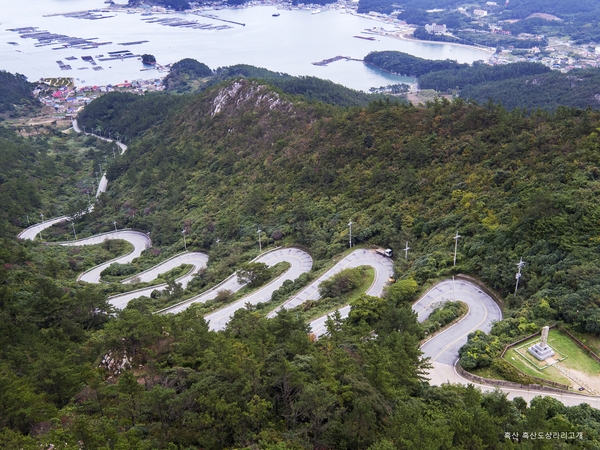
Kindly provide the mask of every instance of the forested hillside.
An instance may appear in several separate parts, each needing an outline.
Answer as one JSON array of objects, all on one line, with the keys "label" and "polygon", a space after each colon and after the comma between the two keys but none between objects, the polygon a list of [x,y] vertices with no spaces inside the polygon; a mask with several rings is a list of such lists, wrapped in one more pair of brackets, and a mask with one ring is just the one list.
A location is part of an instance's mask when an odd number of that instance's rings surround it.
[{"label": "forested hillside", "polygon": [[190,93],[199,92],[230,79],[242,77],[259,80],[266,82],[287,94],[302,96],[304,100],[322,102],[338,106],[366,106],[372,101],[382,97],[348,88],[330,81],[310,76],[293,76],[284,73],[271,71],[263,68],[242,64],[218,68],[213,73],[207,66],[192,59],[186,59],[175,64],[165,80],[166,91],[180,93]]},{"label": "forested hillside", "polygon": [[18,114],[19,110],[32,111],[39,109],[42,105],[32,96],[33,85],[27,81],[25,76],[18,74],[15,75],[2,70],[0,72],[0,114],[4,114],[9,113]]},{"label": "forested hillside", "polygon": [[475,61],[471,66],[458,64],[453,61],[429,61],[400,52],[387,51],[371,53],[365,57],[365,62],[392,73],[411,74],[418,77],[418,84],[421,89],[432,89],[447,94],[454,93],[467,100],[475,101],[481,104],[490,101],[500,103],[507,109],[522,108],[530,110],[541,109],[552,111],[559,107],[591,108],[596,109],[600,106],[600,92],[598,88],[600,79],[600,69],[573,70],[566,73],[554,71],[539,63],[522,62],[505,65],[491,66]]},{"label": "forested hillside", "polygon": [[[154,255],[183,250],[182,231],[185,226],[188,248],[208,252],[211,266],[197,278],[200,284],[219,271],[226,272],[257,252],[257,225],[267,234],[261,245],[299,245],[311,252],[317,272],[348,247],[348,221],[353,221],[353,244],[378,244],[398,251],[410,242],[408,259],[396,258],[397,282],[384,299],[364,296],[345,322],[335,316],[328,324],[328,334],[315,342],[300,315],[284,310],[274,319],[266,319],[262,310],[251,306],[238,311],[224,332],[210,332],[198,305],[176,315],[155,315],[150,309],[155,303],[137,300],[121,311],[112,311],[106,300],[110,284],[95,287],[76,283],[75,274],[124,250],[108,241],[94,248],[62,248],[6,238],[0,257],[0,448],[170,449],[393,449],[533,448],[530,440],[512,441],[510,432],[581,432],[584,439],[570,438],[534,443],[541,448],[593,448],[600,439],[600,412],[585,405],[568,408],[550,398],[508,400],[499,392],[484,395],[471,386],[430,386],[424,378],[428,364],[419,357],[418,342],[425,334],[409,307],[424,287],[436,279],[461,272],[480,278],[504,297],[506,319],[494,328],[494,347],[557,321],[593,339],[600,334],[599,201],[600,113],[559,107],[555,112],[508,110],[495,104],[477,105],[460,100],[437,102],[421,107],[380,100],[363,109],[308,102],[255,81],[239,78],[210,88],[198,95],[177,97],[104,95],[80,116],[80,126],[116,130],[131,140],[123,156],[103,159],[104,143],[63,133],[45,138],[20,138],[6,131],[0,154],[12,155],[14,172],[42,146],[55,166],[46,173],[29,173],[56,189],[70,183],[57,176],[69,163],[84,188],[99,162],[108,165],[109,190],[77,224],[78,233],[89,236],[117,224],[151,233]],[[518,295],[513,298],[515,266],[521,256],[526,262]],[[48,208],[53,196],[46,194],[22,210]],[[460,232],[457,266],[453,266],[454,233]],[[18,227],[5,223],[5,230],[17,233]]]},{"label": "forested hillside", "polygon": [[467,68],[468,64],[460,64],[452,60],[428,60],[410,55],[402,52],[392,51],[379,51],[369,53],[364,59],[365,63],[373,65],[388,72],[415,77],[419,77],[428,73],[449,70],[458,70],[462,68]]},{"label": "forested hillside", "polygon": [[[349,218],[356,223],[355,241],[399,248],[407,239],[415,244],[412,262],[398,267],[400,273],[410,272],[422,282],[431,277],[451,272],[448,248],[457,229],[466,235],[463,250],[465,257],[457,269],[477,275],[503,294],[513,290],[513,265],[522,256],[531,262],[524,279],[523,296],[517,303],[544,298],[552,302],[552,317],[575,324],[583,330],[594,331],[597,311],[593,292],[600,288],[594,276],[596,269],[595,218],[598,214],[594,190],[598,160],[597,113],[561,108],[554,114],[538,112],[529,116],[518,110],[510,112],[499,106],[474,106],[461,101],[440,102],[423,109],[380,101],[365,109],[346,110],[295,103],[256,83],[241,80],[196,99],[170,121],[148,132],[142,140],[109,168],[109,179],[116,181],[102,211],[136,228],[152,230],[156,240],[169,244],[178,239],[177,229],[185,220],[195,232],[188,239],[201,248],[212,248],[217,236],[224,241],[253,247],[257,224],[270,235],[279,231],[287,242],[308,246],[317,259],[328,259],[344,249]],[[568,273],[578,267],[588,267],[579,271],[583,284],[572,285]],[[588,312],[574,315],[575,310]]]}]

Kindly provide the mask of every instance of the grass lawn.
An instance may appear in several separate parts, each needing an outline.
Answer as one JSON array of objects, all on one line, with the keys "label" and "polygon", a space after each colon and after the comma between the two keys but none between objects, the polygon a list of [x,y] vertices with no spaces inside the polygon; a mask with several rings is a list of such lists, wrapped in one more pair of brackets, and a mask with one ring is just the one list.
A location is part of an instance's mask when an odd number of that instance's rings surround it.
[{"label": "grass lawn", "polygon": [[583,343],[590,348],[590,350],[600,356],[600,336],[595,336],[591,334],[580,333],[575,330],[569,329],[570,332]]},{"label": "grass lawn", "polygon": [[490,367],[478,368],[480,367],[477,368],[468,370],[468,372],[478,376],[491,379],[502,380],[509,381],[500,374],[494,370]]},{"label": "grass lawn", "polygon": [[[567,357],[559,363],[565,368],[579,371],[592,376],[597,376],[600,372],[600,364],[591,358],[574,342],[567,336],[557,330],[553,329],[549,331],[548,343],[557,353],[556,357]],[[533,376],[565,384],[571,385],[572,381],[567,378],[563,375],[555,368],[537,360],[527,352],[527,348],[535,343],[539,342],[540,338],[536,337],[506,351],[504,358],[527,375]]]}]

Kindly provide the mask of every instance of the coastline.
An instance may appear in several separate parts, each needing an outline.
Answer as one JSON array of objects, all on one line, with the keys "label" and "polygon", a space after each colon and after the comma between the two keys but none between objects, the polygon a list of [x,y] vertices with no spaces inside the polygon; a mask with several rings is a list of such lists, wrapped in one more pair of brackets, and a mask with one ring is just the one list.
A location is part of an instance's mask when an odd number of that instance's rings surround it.
[{"label": "coastline", "polygon": [[[18,8],[14,5],[7,12],[7,29],[1,33],[6,41],[12,42],[22,34],[29,38],[17,40],[18,46],[8,44],[0,46],[3,57],[3,69],[23,74],[30,79],[71,77],[77,86],[102,86],[124,84],[133,80],[157,80],[165,76],[156,67],[188,58],[194,58],[213,68],[246,64],[300,76],[313,76],[365,92],[372,88],[409,81],[356,63],[351,67],[343,62],[316,67],[312,62],[327,60],[339,54],[360,60],[371,51],[395,50],[432,60],[450,58],[466,63],[486,58],[487,54],[467,47],[460,49],[405,39],[356,39],[352,36],[370,36],[363,31],[382,26],[397,31],[389,17],[366,17],[347,8],[324,8],[320,14],[310,14],[310,10],[283,9],[281,4],[259,5],[254,3],[241,8],[206,9],[199,15],[188,12],[157,11],[141,18],[141,10],[122,5],[96,8],[98,0],[78,0],[77,7],[49,3],[41,12],[41,17],[31,12],[32,8]],[[137,58],[116,58],[126,51],[138,57],[144,54],[154,54],[158,63],[155,67],[143,66]],[[68,33],[68,41],[53,43],[47,38],[57,33],[58,29]],[[81,48],[74,45],[81,36],[90,37],[91,43]],[[94,13],[104,12],[105,21],[86,16],[90,11]],[[45,40],[38,42],[35,32],[27,33],[30,28],[38,31]],[[277,12],[281,14],[276,20],[271,15]],[[24,0],[29,5],[35,0]]]},{"label": "coastline", "polygon": [[496,49],[491,47],[480,47],[471,45],[452,42],[436,41],[432,41],[417,39],[413,37],[408,36],[407,33],[411,33],[415,30],[407,30],[398,34],[379,33],[372,30],[368,30],[367,34],[388,37],[411,42],[423,43],[430,44],[447,45],[481,51],[489,54],[488,58],[492,56],[496,51]]}]

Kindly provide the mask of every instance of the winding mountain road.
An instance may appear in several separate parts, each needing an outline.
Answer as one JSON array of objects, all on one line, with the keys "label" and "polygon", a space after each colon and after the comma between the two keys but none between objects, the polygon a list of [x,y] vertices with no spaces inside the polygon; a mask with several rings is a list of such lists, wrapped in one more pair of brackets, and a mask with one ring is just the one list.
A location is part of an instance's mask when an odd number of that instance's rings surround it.
[{"label": "winding mountain road", "polygon": [[114,240],[121,239],[126,241],[133,245],[134,249],[130,253],[98,265],[79,275],[77,280],[89,283],[100,283],[100,273],[114,263],[125,264],[129,263],[140,256],[144,250],[151,247],[151,243],[149,238],[145,233],[129,230],[119,230],[117,231],[109,232],[78,240],[58,243],[57,244],[63,246],[81,246],[101,244],[108,240]]},{"label": "winding mountain road", "polygon": [[375,250],[361,249],[357,249],[345,257],[317,279],[302,290],[296,295],[282,304],[282,305],[271,313],[266,317],[273,318],[280,309],[291,309],[307,301],[319,299],[319,287],[322,282],[330,278],[343,270],[363,266],[369,266],[373,267],[375,275],[373,283],[366,292],[367,295],[380,296],[389,278],[393,277],[393,264],[391,260],[375,252]]},{"label": "winding mountain road", "polygon": [[220,330],[224,329],[229,320],[237,310],[244,307],[247,302],[253,305],[260,303],[269,301],[273,292],[283,285],[284,281],[289,280],[294,280],[299,277],[302,273],[308,272],[312,267],[312,259],[308,253],[296,248],[286,248],[272,251],[259,257],[254,261],[263,263],[269,266],[272,266],[280,262],[286,262],[290,263],[291,267],[279,277],[257,291],[219,310],[213,312],[205,316],[211,330]]},{"label": "winding mountain road", "polygon": [[493,323],[502,320],[502,313],[495,301],[478,286],[465,280],[446,280],[437,284],[424,295],[413,306],[413,310],[417,313],[419,322],[425,321],[436,305],[445,301],[458,299],[467,304],[469,308],[468,314],[460,321],[441,334],[442,338],[435,337],[426,342],[421,348],[425,357],[429,357],[432,362],[439,362],[451,365],[458,359],[458,351],[467,341],[467,335],[476,330],[481,330],[487,333],[491,330]]},{"label": "winding mountain road", "polygon": [[[461,300],[468,305],[469,309],[466,315],[459,321],[444,331],[424,343],[421,347],[424,357],[429,357],[433,367],[429,373],[430,385],[440,385],[446,383],[473,384],[485,392],[495,391],[498,387],[476,383],[460,375],[456,369],[458,361],[458,350],[466,343],[468,334],[476,330],[489,332],[494,322],[502,319],[502,312],[494,300],[477,285],[468,281],[460,279],[449,279],[436,284],[423,295],[413,306],[420,322],[425,321],[437,304],[447,301]],[[509,398],[521,397],[528,401],[537,396],[550,396],[557,399],[567,406],[574,406],[586,402],[595,408],[600,408],[600,397],[583,395],[572,393],[547,392],[534,389],[525,389],[505,387],[500,387],[502,391],[506,393]],[[320,336],[326,333],[325,322],[329,314],[310,322],[312,331],[315,335]],[[351,306],[346,306],[338,310],[343,318],[347,317]]]},{"label": "winding mountain road", "polygon": [[[488,332],[494,322],[502,319],[501,310],[491,297],[474,284],[461,279],[442,281],[425,293],[413,306],[419,321],[425,320],[437,303],[449,300],[459,299],[468,305],[469,311],[461,320],[421,346],[425,357],[429,357],[433,367],[429,375],[431,384],[438,385],[444,383],[474,384],[484,391],[491,391],[498,388],[474,383],[458,374],[455,367],[458,360],[458,349],[466,342],[468,334],[478,329]],[[312,257],[302,250],[293,247],[272,250],[262,254],[254,260],[271,266],[286,261],[292,266],[272,282],[240,300],[205,316],[211,330],[222,330],[236,311],[247,303],[256,304],[268,301],[272,293],[282,285],[285,280],[294,280],[302,273],[308,272],[312,266]],[[393,262],[372,250],[358,249],[349,254],[324,274],[278,308],[293,308],[308,300],[319,299],[318,287],[322,282],[344,269],[368,265],[374,268],[376,277],[366,293],[375,296],[380,296],[388,279],[393,276]],[[100,283],[100,273],[112,263],[117,262],[122,264],[130,262],[152,245],[146,234],[130,230],[120,230],[83,239],[55,244],[67,246],[93,245],[101,243],[108,239],[123,239],[135,246],[132,252],[88,270],[79,276],[78,280],[93,283]],[[207,265],[208,258],[206,254],[198,252],[184,252],[122,282],[129,283],[136,281],[150,282],[162,274],[183,264],[193,265],[192,270],[177,280],[185,286],[197,272]],[[600,408],[600,398],[567,393],[553,393],[502,387],[510,398],[520,396],[528,400],[540,395],[551,396],[570,406],[585,402],[596,408]],[[237,275],[233,274],[218,285],[201,294],[160,311],[159,313],[177,313],[198,302],[204,302],[215,297],[222,290],[238,291],[244,286],[237,281]],[[109,301],[117,308],[124,308],[131,299],[150,295],[153,290],[166,288],[165,283],[110,297]],[[66,215],[31,226],[20,233],[18,238],[34,240],[39,233],[57,223],[69,219]],[[325,324],[328,314],[309,323],[315,336],[322,336],[326,331]],[[96,196],[107,190],[107,181],[104,174]],[[339,309],[341,317],[348,317],[350,305]],[[74,131],[81,132],[75,120],[73,124]],[[127,147],[117,142],[123,153]],[[276,310],[268,316],[275,316]]]}]

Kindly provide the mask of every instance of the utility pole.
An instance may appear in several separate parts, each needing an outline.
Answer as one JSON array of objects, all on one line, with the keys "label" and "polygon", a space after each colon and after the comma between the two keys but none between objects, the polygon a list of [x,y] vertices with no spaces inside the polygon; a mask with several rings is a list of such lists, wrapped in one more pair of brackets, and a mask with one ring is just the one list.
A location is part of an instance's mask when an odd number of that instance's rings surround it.
[{"label": "utility pole", "polygon": [[259,253],[262,253],[261,236],[261,230],[262,229],[258,228],[258,229],[257,233],[258,231],[259,248]]},{"label": "utility pole", "polygon": [[74,221],[71,222],[71,223],[74,235],[74,239],[77,240],[77,237],[74,225]]},{"label": "utility pole", "polygon": [[43,213],[40,213],[40,214],[42,221],[42,229],[40,229],[39,235],[40,233],[40,238],[41,242],[43,240],[42,236],[42,232],[44,221],[44,217]]},{"label": "utility pole", "polygon": [[350,220],[348,224],[349,228],[349,246],[351,249],[352,245],[352,221]]},{"label": "utility pole", "polygon": [[410,248],[408,245],[408,241],[406,241],[406,245],[404,250],[405,252],[405,261],[407,258],[408,251]]},{"label": "utility pole", "polygon": [[517,263],[518,271],[516,274],[516,283],[514,295],[516,298],[518,287],[519,281],[522,275],[521,272],[522,267],[526,264],[522,259],[522,257],[521,256],[519,263]]},{"label": "utility pole", "polygon": [[458,230],[456,233],[456,236],[452,239],[455,239],[454,259],[454,266],[456,266],[457,252],[457,247],[458,239],[462,237],[458,234]]},{"label": "utility pole", "polygon": [[186,237],[185,239],[186,231],[184,227],[182,230],[182,231],[184,243],[184,248],[186,252],[187,250]]},{"label": "utility pole", "polygon": [[28,227],[30,226],[30,223],[28,215],[26,215]]},{"label": "utility pole", "polygon": [[117,225],[116,221],[113,221],[113,224],[115,228],[115,232],[119,231],[117,229]]},{"label": "utility pole", "polygon": [[99,181],[98,172],[95,172],[96,180],[97,180],[97,184],[99,185]]}]

